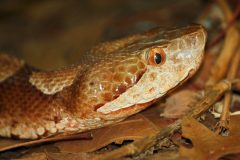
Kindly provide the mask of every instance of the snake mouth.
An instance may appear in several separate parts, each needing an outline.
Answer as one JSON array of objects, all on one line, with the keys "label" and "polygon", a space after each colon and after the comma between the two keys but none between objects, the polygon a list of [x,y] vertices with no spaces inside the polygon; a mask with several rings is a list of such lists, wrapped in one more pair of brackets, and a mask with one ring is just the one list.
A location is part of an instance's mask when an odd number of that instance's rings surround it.
[{"label": "snake mouth", "polygon": [[[153,104],[161,98],[163,97],[158,97],[153,99],[152,99],[144,103],[140,103],[134,104],[130,106],[126,106],[114,111],[109,112],[112,114],[106,116],[111,119],[113,117],[118,117],[119,119],[124,118],[145,109]],[[170,90],[165,93],[165,95],[166,95],[174,90],[180,86],[185,82],[191,77],[193,76],[196,71],[195,69],[190,69],[190,70],[186,77],[180,82],[179,83],[179,84]],[[104,115],[106,115],[105,113]]]},{"label": "snake mouth", "polygon": [[[170,92],[179,86],[193,76],[197,69],[193,68],[190,68],[188,72],[183,77],[180,81],[176,82],[174,86],[170,89],[166,90],[166,92],[159,92],[161,91],[156,88],[158,87],[153,85],[152,87],[145,86],[145,88],[143,88],[139,90],[139,88],[135,91],[134,85],[130,88],[124,93],[113,101],[109,103],[107,103],[96,109],[96,111],[102,113],[106,115],[110,113],[112,114],[119,113],[123,114],[123,113],[128,115],[131,110],[136,111],[136,112],[142,110],[156,101],[161,97],[166,94]],[[146,81],[146,77],[143,76],[148,76],[148,78],[153,78],[152,75],[156,72],[149,72],[147,71],[144,73],[148,75],[142,75],[140,81],[139,79],[135,86],[136,88],[137,86],[141,88],[141,82]],[[143,90],[142,89],[147,89],[145,96],[143,95],[142,94]],[[158,81],[157,74],[154,74],[156,76],[154,81]],[[126,98],[130,98],[135,99],[134,101],[130,101]],[[146,93],[147,94],[151,94],[151,96],[147,98],[146,97]],[[131,90],[134,89],[133,91]],[[140,100],[135,100],[138,99]]]},{"label": "snake mouth", "polygon": [[159,98],[158,98],[156,99],[155,99],[145,103],[136,104],[126,107],[124,107],[120,109],[110,112],[112,114],[107,114],[101,113],[103,116],[104,114],[105,120],[110,120],[123,119],[127,118],[127,117],[139,112],[145,109],[153,104],[157,101],[158,101]]}]

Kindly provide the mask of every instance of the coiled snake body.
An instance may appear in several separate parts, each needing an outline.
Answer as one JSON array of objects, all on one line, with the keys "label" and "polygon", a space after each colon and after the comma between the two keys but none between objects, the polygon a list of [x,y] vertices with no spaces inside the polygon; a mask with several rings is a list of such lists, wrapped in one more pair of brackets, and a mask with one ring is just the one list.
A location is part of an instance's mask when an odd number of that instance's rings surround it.
[{"label": "coiled snake body", "polygon": [[192,25],[190,26],[172,29],[166,29],[156,28],[146,32],[109,42],[101,43],[95,46],[82,58],[82,62],[77,65],[64,68],[59,70],[46,72],[40,71],[27,65],[22,61],[5,54],[0,54],[0,135],[6,137],[15,137],[23,139],[35,139],[57,134],[58,133],[77,133],[96,128],[105,126],[119,121],[146,108],[175,87],[188,78],[196,71],[202,60],[206,38],[206,31],[199,25]]}]

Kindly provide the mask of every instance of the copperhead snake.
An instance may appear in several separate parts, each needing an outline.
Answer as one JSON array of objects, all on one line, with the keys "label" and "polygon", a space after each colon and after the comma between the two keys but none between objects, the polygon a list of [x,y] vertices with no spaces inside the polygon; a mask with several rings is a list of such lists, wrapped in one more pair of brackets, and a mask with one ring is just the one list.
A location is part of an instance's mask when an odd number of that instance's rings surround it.
[{"label": "copperhead snake", "polygon": [[74,65],[57,70],[44,72],[27,65],[23,61],[11,56],[4,54],[0,54],[0,136],[7,137],[16,137],[22,139],[34,139],[41,138],[61,133],[78,133],[112,124],[120,121],[146,108],[194,74],[199,67],[202,61],[206,39],[206,31],[201,25],[190,25],[185,27],[167,29],[157,28],[117,40],[101,43],[95,46],[87,52],[78,65]]}]

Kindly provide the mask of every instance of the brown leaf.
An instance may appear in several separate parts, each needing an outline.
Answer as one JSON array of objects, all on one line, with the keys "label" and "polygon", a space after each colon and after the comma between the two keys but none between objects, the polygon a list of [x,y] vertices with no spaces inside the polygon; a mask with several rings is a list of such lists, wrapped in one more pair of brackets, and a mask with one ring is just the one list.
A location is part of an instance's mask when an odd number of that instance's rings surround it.
[{"label": "brown leaf", "polygon": [[112,143],[112,142],[120,144],[125,140],[135,140],[144,138],[147,135],[153,134],[157,132],[160,128],[167,125],[172,122],[172,120],[164,119],[159,117],[159,111],[157,107],[153,107],[141,113],[133,116],[122,122],[103,128],[97,129],[92,131],[93,136],[93,140],[79,140],[60,142],[58,142],[54,145],[56,146],[63,152],[75,153],[84,152],[89,152],[94,151]]},{"label": "brown leaf", "polygon": [[75,154],[71,153],[47,153],[47,159],[50,160],[87,160],[91,159],[92,156],[90,154],[84,153],[73,153]]},{"label": "brown leaf", "polygon": [[181,156],[196,160],[209,159],[214,160],[219,158],[225,155],[235,153],[239,153],[240,151],[240,127],[238,127],[239,119],[240,121],[240,116],[233,116],[231,117],[230,126],[230,130],[232,134],[230,136],[226,137],[221,136],[211,131],[206,127],[194,119],[193,118],[189,118],[184,120],[182,126],[183,137],[190,139],[192,141],[193,147],[191,148],[187,148],[183,146],[180,146],[180,152]]},{"label": "brown leaf", "polygon": [[20,158],[19,160],[48,160],[47,155],[44,153],[34,153],[24,158]]},{"label": "brown leaf", "polygon": [[[165,119],[159,117],[160,111],[156,106],[149,109],[134,116],[130,117],[126,120],[117,124],[103,128],[97,129],[90,132],[94,134],[93,135],[93,140],[84,140],[80,138],[89,137],[90,131],[89,133],[84,133],[75,135],[63,136],[58,136],[51,138],[30,141],[28,140],[18,140],[8,139],[4,138],[0,139],[0,152],[20,147],[27,146],[38,145],[47,142],[58,141],[62,141],[55,144],[55,146],[59,148],[62,151],[73,153],[86,152],[93,151],[105,146],[113,142],[116,143],[121,143],[125,140],[135,140],[143,138],[147,135],[155,133],[158,129],[167,125],[173,122],[173,120]],[[70,140],[72,141],[65,141]]]},{"label": "brown leaf", "polygon": [[170,96],[166,99],[166,103],[164,104],[165,108],[162,114],[160,115],[166,118],[178,118],[180,117],[190,109],[189,106],[194,100],[194,99],[197,94],[197,92],[195,91],[184,89],[186,90],[180,90],[176,92],[175,92]]},{"label": "brown leaf", "polygon": [[162,151],[158,153],[156,153],[152,155],[147,157],[147,160],[184,160],[186,160],[182,158],[182,159],[179,157],[179,152],[178,152],[175,150],[171,151]]},{"label": "brown leaf", "polygon": [[240,136],[240,127],[239,123],[240,121],[240,115],[235,115],[237,116],[231,116],[230,118],[230,122],[229,127],[231,136]]}]

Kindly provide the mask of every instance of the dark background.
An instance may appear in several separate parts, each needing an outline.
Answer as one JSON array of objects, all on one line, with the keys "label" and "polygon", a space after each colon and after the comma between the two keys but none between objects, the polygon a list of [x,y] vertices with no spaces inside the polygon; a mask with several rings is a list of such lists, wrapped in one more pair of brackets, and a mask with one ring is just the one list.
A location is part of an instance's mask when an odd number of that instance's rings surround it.
[{"label": "dark background", "polygon": [[50,70],[78,62],[81,57],[81,54],[86,52],[90,47],[98,42],[117,38],[158,26],[171,26],[182,25],[194,22],[198,17],[203,9],[205,1],[199,0],[114,0],[70,0],[66,1],[54,0],[33,1],[27,0],[0,0],[0,51],[11,54],[23,59],[29,64],[42,69]]}]

